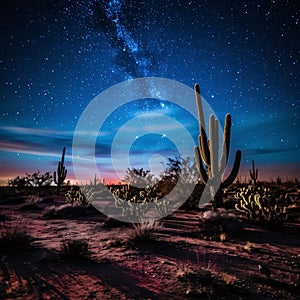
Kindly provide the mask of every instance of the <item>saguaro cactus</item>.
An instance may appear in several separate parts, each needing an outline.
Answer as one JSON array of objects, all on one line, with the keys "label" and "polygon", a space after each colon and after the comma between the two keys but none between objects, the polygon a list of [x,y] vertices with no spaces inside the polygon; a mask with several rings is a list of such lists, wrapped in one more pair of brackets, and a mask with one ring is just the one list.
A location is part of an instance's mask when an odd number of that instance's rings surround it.
[{"label": "saguaro cactus", "polygon": [[253,180],[253,184],[256,185],[258,177],[258,168],[255,169],[254,159],[253,161],[252,159],[252,169],[253,170],[249,169],[250,178]]},{"label": "saguaro cactus", "polygon": [[59,163],[58,161],[57,174],[55,170],[54,173],[54,181],[57,185],[57,194],[61,193],[60,192],[60,188],[63,183],[65,179],[67,174],[67,170],[64,165],[65,151],[65,146],[63,149],[61,161]]},{"label": "saguaro cactus", "polygon": [[200,176],[204,183],[209,186],[212,197],[214,207],[223,207],[223,189],[229,187],[234,182],[239,170],[241,158],[241,151],[237,149],[232,170],[226,179],[222,181],[222,176],[226,167],[228,159],[230,147],[231,121],[231,114],[226,114],[221,156],[219,160],[219,143],[218,120],[212,115],[210,116],[209,129],[209,140],[207,137],[205,126],[205,122],[201,98],[199,85],[195,83],[195,92],[198,114],[200,133],[198,139],[198,145],[194,149],[194,154],[197,167]]}]

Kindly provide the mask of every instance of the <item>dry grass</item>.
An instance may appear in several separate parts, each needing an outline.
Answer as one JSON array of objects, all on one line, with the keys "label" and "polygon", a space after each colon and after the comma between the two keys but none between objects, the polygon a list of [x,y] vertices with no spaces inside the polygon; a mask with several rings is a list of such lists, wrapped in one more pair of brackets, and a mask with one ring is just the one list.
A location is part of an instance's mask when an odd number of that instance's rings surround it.
[{"label": "dry grass", "polygon": [[218,209],[220,210],[214,211],[210,210],[205,212],[200,215],[199,220],[199,226],[200,236],[205,239],[221,241],[223,242],[227,240],[230,236],[239,231],[242,227],[240,221],[236,215],[223,209]]},{"label": "dry grass", "polygon": [[35,195],[34,194],[26,196],[25,201],[26,204],[37,204],[41,202],[42,200],[42,199],[39,195]]},{"label": "dry grass", "polygon": [[0,243],[0,255],[31,249],[32,245],[33,239],[26,231],[26,227],[23,220],[19,217],[13,215],[7,218],[1,222]]},{"label": "dry grass", "polygon": [[90,259],[89,243],[85,240],[64,240],[62,244],[61,249],[61,253],[62,257],[69,259],[84,260]]},{"label": "dry grass", "polygon": [[130,242],[136,244],[138,243],[151,241],[156,240],[156,234],[162,227],[162,226],[159,222],[154,220],[149,220],[151,221],[142,221],[142,222],[138,224],[134,224],[133,227],[132,231],[129,236],[129,238]]},{"label": "dry grass", "polygon": [[88,208],[77,205],[72,206],[71,204],[62,204],[64,205],[57,206],[53,205],[49,207],[46,208],[43,213],[43,217],[49,219],[62,219],[64,218],[69,219],[77,217],[86,215],[87,209]]}]

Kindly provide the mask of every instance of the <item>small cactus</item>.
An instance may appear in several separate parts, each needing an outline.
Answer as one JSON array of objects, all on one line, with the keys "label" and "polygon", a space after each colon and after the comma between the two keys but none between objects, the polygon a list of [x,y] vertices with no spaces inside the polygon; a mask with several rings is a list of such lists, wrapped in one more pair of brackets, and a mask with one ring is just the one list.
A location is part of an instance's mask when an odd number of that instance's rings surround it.
[{"label": "small cactus", "polygon": [[153,202],[157,201],[156,192],[155,187],[151,186],[147,186],[146,188],[139,190],[131,186],[131,184],[127,184],[122,186],[123,187],[113,190],[112,192],[115,202],[115,207],[121,209],[123,216],[127,216],[129,218],[133,220],[140,220],[145,215],[149,208],[149,202]]},{"label": "small cactus", "polygon": [[61,185],[62,185],[65,179],[67,174],[67,170],[64,165],[65,151],[65,146],[63,149],[62,157],[60,162],[58,162],[57,172],[57,174],[55,170],[54,173],[54,181],[57,185],[57,194],[61,193],[60,192]]},{"label": "small cactus", "polygon": [[72,205],[77,204],[84,207],[88,207],[92,202],[94,198],[94,190],[92,186],[90,186],[86,185],[81,187],[77,186],[72,186],[70,190],[65,194],[66,202],[71,204]]},{"label": "small cactus", "polygon": [[279,204],[278,201],[273,200],[269,189],[261,187],[255,187],[250,185],[248,188],[241,188],[239,192],[235,196],[238,202],[235,206],[236,209],[241,212],[246,214],[247,218],[250,220],[258,221],[271,226],[281,226],[288,218],[287,207]]},{"label": "small cactus", "polygon": [[256,185],[258,177],[258,168],[255,169],[254,159],[253,161],[252,159],[252,169],[253,170],[249,169],[250,178],[252,179],[254,185]]}]

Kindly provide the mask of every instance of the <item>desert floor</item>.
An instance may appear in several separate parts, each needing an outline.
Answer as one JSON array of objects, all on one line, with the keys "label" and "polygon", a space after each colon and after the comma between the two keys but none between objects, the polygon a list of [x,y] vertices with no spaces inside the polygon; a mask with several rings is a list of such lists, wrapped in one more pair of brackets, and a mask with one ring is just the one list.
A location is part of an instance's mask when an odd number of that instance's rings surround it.
[{"label": "desert floor", "polygon": [[[222,242],[199,238],[198,216],[201,211],[189,211],[179,210],[160,222],[162,226],[156,230],[154,240],[132,243],[130,238],[134,229],[132,225],[124,226],[120,223],[109,220],[101,213],[92,209],[81,216],[73,216],[51,219],[43,217],[43,210],[52,205],[58,206],[65,203],[63,196],[52,195],[32,209],[20,209],[22,200],[12,197],[0,203],[1,231],[5,230],[5,226],[16,219],[21,220],[22,228],[34,238],[33,247],[28,250],[3,254],[0,263],[0,299],[7,299],[300,299],[300,222],[289,223],[280,231],[270,231],[245,222],[242,231]],[[84,240],[88,242],[90,254],[88,259],[68,258],[60,254],[63,242],[68,240]],[[261,273],[258,267],[259,263],[271,269],[270,277]]]}]

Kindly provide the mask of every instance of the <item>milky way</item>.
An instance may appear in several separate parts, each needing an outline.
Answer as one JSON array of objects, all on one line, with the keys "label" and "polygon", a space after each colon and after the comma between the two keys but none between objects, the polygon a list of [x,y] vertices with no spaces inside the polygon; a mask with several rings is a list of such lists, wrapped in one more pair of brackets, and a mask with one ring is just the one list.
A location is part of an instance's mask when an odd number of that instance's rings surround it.
[{"label": "milky way", "polygon": [[[126,0],[102,1],[33,0],[29,1],[1,1],[0,17],[1,28],[0,69],[1,86],[0,91],[1,106],[0,137],[1,148],[0,157],[1,178],[5,180],[9,177],[36,170],[54,170],[63,145],[67,147],[67,162],[71,173],[71,149],[73,133],[80,115],[91,100],[102,91],[125,80],[146,76],[162,77],[176,80],[192,87],[196,81],[200,84],[203,96],[210,104],[221,121],[229,111],[233,116],[232,149],[241,149],[243,153],[242,170],[247,171],[253,158],[266,177],[281,174],[288,176],[300,175],[299,98],[299,11],[296,1],[133,1]],[[185,113],[167,102],[146,101],[132,104],[130,113],[135,115],[142,111],[160,111],[163,103],[175,118],[188,124],[192,133],[197,135],[197,126],[192,119],[185,119]],[[111,128],[107,123],[107,132],[113,132],[124,123],[124,110],[120,109],[111,118]],[[138,150],[142,150],[146,141],[135,144]]]},{"label": "milky way", "polygon": [[147,43],[145,34],[135,34],[136,28],[145,30],[147,28],[145,20],[141,21],[135,19],[140,18],[144,18],[140,15],[132,16],[128,16],[125,9],[132,8],[136,5],[141,5],[137,3],[127,6],[125,1],[110,1],[108,2],[95,2],[91,5],[90,14],[89,26],[94,29],[103,32],[108,37],[110,44],[116,53],[114,55],[116,65],[120,67],[128,76],[127,79],[145,76],[153,76],[158,73],[159,63],[155,56],[154,49],[150,49],[150,45]]}]

